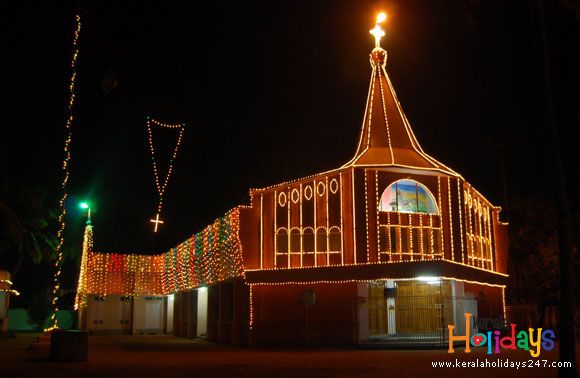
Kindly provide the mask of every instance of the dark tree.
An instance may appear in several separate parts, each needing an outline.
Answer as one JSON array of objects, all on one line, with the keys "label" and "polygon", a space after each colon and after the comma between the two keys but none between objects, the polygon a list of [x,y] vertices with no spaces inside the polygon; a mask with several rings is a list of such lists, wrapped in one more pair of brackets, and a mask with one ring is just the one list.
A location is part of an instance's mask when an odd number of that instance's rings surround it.
[{"label": "dark tree", "polygon": [[560,319],[559,323],[560,351],[560,360],[572,362],[572,368],[559,368],[559,377],[578,377],[575,367],[575,343],[574,320],[575,306],[573,266],[573,243],[571,217],[567,193],[566,181],[560,145],[558,127],[556,121],[552,89],[551,69],[545,4],[544,0],[532,0],[532,21],[534,25],[534,35],[538,53],[541,82],[540,92],[544,131],[547,143],[546,153],[549,163],[550,184],[553,190],[553,201],[556,217],[557,239],[559,253]]},{"label": "dark tree", "polygon": [[54,233],[53,227],[57,217],[54,212],[45,208],[44,203],[46,194],[38,189],[27,189],[5,185],[0,192],[0,223],[2,231],[0,235],[0,265],[10,267],[12,278],[15,278],[25,258],[29,258],[37,264],[44,260],[53,260],[58,241]]}]

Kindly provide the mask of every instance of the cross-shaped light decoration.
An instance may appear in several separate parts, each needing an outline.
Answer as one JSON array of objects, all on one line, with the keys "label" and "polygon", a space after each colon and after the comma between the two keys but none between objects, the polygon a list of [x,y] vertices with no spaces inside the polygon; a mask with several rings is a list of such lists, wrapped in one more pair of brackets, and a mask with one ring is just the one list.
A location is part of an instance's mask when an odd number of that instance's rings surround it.
[{"label": "cross-shaped light decoration", "polygon": [[155,219],[151,219],[150,222],[155,223],[154,230],[154,232],[157,232],[158,226],[159,224],[163,224],[164,222],[160,220],[159,219],[159,214],[156,214],[156,218]]},{"label": "cross-shaped light decoration", "polygon": [[378,48],[380,47],[380,41],[383,36],[385,36],[385,32],[384,31],[379,25],[385,21],[387,17],[385,13],[382,12],[377,15],[376,24],[374,28],[369,31],[371,35],[373,35],[375,39],[375,47]]}]

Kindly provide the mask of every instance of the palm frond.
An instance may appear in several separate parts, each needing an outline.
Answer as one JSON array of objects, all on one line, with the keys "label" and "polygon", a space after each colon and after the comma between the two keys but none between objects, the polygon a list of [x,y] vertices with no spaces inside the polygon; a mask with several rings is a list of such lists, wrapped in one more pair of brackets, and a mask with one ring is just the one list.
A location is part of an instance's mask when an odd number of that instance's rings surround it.
[{"label": "palm frond", "polygon": [[32,260],[35,264],[37,264],[41,262],[43,256],[41,247],[37,237],[35,233],[27,232],[26,234],[30,240],[30,244],[26,246],[27,251],[29,254]]}]

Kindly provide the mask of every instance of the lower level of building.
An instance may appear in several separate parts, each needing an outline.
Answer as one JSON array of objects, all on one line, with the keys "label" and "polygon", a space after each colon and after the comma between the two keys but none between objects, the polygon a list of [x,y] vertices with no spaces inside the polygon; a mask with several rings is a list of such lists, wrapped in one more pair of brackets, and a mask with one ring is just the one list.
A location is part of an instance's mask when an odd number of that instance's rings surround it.
[{"label": "lower level of building", "polygon": [[448,324],[455,324],[455,334],[465,335],[465,313],[471,314],[471,333],[477,332],[479,324],[501,321],[505,318],[505,300],[502,286],[482,283],[432,277],[418,277],[414,279],[352,282],[287,283],[283,284],[247,284],[240,280],[225,282],[165,296],[146,296],[136,297],[113,295],[104,296],[92,295],[87,298],[87,305],[80,313],[80,325],[93,334],[105,333],[130,334],[170,334],[191,338],[202,338],[215,342],[251,346],[281,345],[288,346],[344,345],[355,346],[390,344],[423,345],[443,345],[448,343]]}]

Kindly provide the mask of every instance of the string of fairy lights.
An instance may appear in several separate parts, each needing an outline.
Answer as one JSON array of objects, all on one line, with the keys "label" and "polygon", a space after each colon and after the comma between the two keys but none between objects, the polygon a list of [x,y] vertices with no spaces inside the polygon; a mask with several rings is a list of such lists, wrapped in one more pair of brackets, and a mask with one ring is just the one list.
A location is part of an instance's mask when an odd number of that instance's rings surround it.
[{"label": "string of fairy lights", "polygon": [[[158,121],[148,116],[146,120],[149,146],[151,154],[155,183],[158,196],[158,204],[155,219],[151,219],[150,222],[154,224],[154,232],[157,232],[159,225],[165,223],[160,219],[160,215],[163,205],[163,199],[173,168],[173,164],[178,152],[182,140],[185,127],[185,123],[175,124],[170,124]],[[156,126],[162,128],[175,129],[179,129],[178,138],[169,162],[167,173],[164,180],[160,180],[159,174],[158,163],[156,157],[155,149],[153,141],[153,137],[152,126]]]},{"label": "string of fairy lights", "polygon": [[56,250],[55,273],[53,278],[52,301],[51,299],[52,311],[49,320],[49,327],[44,331],[48,331],[59,328],[58,323],[57,314],[59,307],[58,303],[59,297],[60,277],[62,268],[64,236],[66,209],[65,205],[68,196],[67,187],[70,173],[69,168],[71,157],[72,125],[74,117],[75,91],[77,75],[77,61],[79,53],[79,38],[81,27],[81,19],[80,13],[75,15],[75,27],[73,41],[73,51],[70,65],[71,73],[69,84],[69,99],[67,109],[67,117],[65,127],[64,159],[62,164],[63,180],[61,184],[62,195],[59,204],[60,213],[58,219],[59,225],[59,229],[57,233],[58,243]]},{"label": "string of fairy lights", "polygon": [[[314,267],[303,263],[302,251],[318,251],[318,229],[325,230],[326,248],[320,248],[330,256],[330,230],[338,230],[341,259],[339,266],[372,265],[391,263],[407,264],[421,260],[441,261],[493,274],[498,283],[509,276],[499,271],[493,261],[492,221],[499,223],[498,210],[458,175],[444,179],[437,177],[437,202],[439,211],[435,214],[405,214],[398,212],[381,214],[377,207],[370,211],[368,193],[375,187],[375,199],[379,198],[379,170],[364,169],[366,251],[357,252],[356,232],[352,232],[352,256],[344,262],[342,198],[348,198],[348,189],[343,189],[343,168],[261,189],[254,189],[249,193],[260,197],[260,231],[259,268],[244,269],[240,236],[240,207],[235,208],[179,245],[160,255],[153,255],[96,253],[92,251],[92,226],[86,226],[77,301],[78,306],[85,307],[87,295],[162,295],[184,291],[240,277],[249,285],[249,328],[254,325],[254,287],[266,286],[327,284],[339,284],[369,281],[356,279],[299,281],[281,281],[249,282],[245,281],[245,272],[274,270],[321,269],[331,265],[328,258],[326,265],[318,266],[317,259],[313,260]],[[162,208],[164,195],[182,139],[185,124],[166,124],[147,117],[147,126],[156,187],[159,197],[154,231],[163,223],[159,218]],[[166,177],[160,180],[153,142],[152,126],[179,130],[177,141],[171,157]],[[450,276],[436,276],[436,280],[449,280],[501,289],[503,313],[505,319],[505,285]],[[330,226],[329,205],[329,192],[338,195],[340,226]],[[271,229],[271,224],[264,222],[264,199],[273,203],[273,229],[277,234],[265,242],[265,229]],[[370,255],[369,219],[376,219],[377,237],[376,246],[377,256]],[[312,199],[313,227],[305,226],[303,219],[303,197],[306,203]],[[380,40],[384,33],[379,25],[387,16],[381,15],[370,32],[375,38],[375,49],[380,49]],[[349,177],[352,199],[352,224],[356,226],[354,162]],[[327,225],[317,227],[317,201],[325,202],[324,210],[320,217]],[[287,221],[278,225],[277,206],[286,208]],[[453,229],[453,200],[457,200],[459,226]],[[380,226],[389,230],[383,244],[389,247],[382,252],[380,242]],[[288,257],[286,264],[278,265],[277,258],[280,253],[278,243]],[[295,264],[291,263],[290,256],[296,250],[300,255]],[[455,261],[454,246],[461,251],[461,261]],[[265,251],[274,252],[274,259],[264,259]],[[395,281],[414,281],[419,277],[403,277]],[[296,222],[291,220],[291,206],[296,209]],[[448,233],[444,233],[444,215],[446,219]],[[278,230],[284,237],[279,244]],[[387,260],[381,260],[382,253],[387,254]],[[327,174],[339,173],[338,179]],[[308,244],[301,238],[308,234]],[[356,258],[366,253],[366,260]],[[384,281],[391,278],[382,277],[375,280]],[[399,260],[391,259],[396,254],[400,255]],[[410,248],[403,248],[403,239]],[[293,221],[300,227],[291,227]],[[408,260],[403,259],[403,254],[408,255]],[[391,238],[391,229],[395,232]]]},{"label": "string of fairy lights", "polygon": [[86,225],[84,234],[83,243],[81,262],[79,278],[75,300],[74,310],[78,310],[80,308],[85,307],[86,303],[86,297],[85,292],[87,277],[88,261],[89,255],[93,249],[93,227],[89,220]]},{"label": "string of fairy lights", "polygon": [[109,253],[96,253],[92,251],[92,226],[88,225],[85,234],[77,298],[75,304],[77,308],[85,308],[87,295],[94,294],[105,295],[161,295],[188,290],[238,277],[244,276],[242,256],[242,246],[239,236],[239,208],[235,208],[179,245],[160,255],[117,254]]},{"label": "string of fairy lights", "polygon": [[0,279],[0,293],[7,293],[12,295],[19,296],[20,294],[18,291],[10,288],[13,284],[10,280],[6,279]]}]

